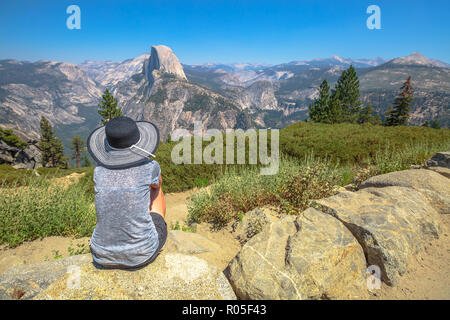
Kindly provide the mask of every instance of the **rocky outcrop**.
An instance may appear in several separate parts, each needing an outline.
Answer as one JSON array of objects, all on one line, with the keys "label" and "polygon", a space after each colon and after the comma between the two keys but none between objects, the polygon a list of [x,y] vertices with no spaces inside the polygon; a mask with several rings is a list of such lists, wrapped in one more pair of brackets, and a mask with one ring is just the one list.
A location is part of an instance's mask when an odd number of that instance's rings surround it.
[{"label": "rocky outcrop", "polygon": [[9,145],[0,139],[0,164],[7,164],[11,165],[15,168],[20,169],[34,169],[38,168],[42,166],[41,161],[41,152],[38,146],[38,141],[34,140],[28,141],[25,149],[24,149]]},{"label": "rocky outcrop", "polygon": [[211,263],[199,257],[206,252],[216,252],[220,249],[218,245],[194,233],[188,233],[181,231],[170,231],[167,242],[163,250],[154,262],[141,269],[131,271],[114,269],[110,270],[97,269],[92,263],[92,254],[81,255],[30,265],[24,265],[10,268],[0,276],[0,299],[170,299],[237,299],[228,281],[220,270]]},{"label": "rocky outcrop", "polygon": [[437,152],[433,157],[429,159],[422,165],[411,165],[411,169],[427,169],[433,171],[442,175],[447,178],[450,178],[450,152]]},{"label": "rocky outcrop", "polygon": [[182,66],[178,59],[170,48],[166,46],[162,45],[155,45],[157,46],[152,46],[149,60],[145,60],[144,67],[145,76],[151,84],[154,80],[153,70],[157,70],[163,73],[168,73],[176,76],[181,79],[187,80]]},{"label": "rocky outcrop", "polygon": [[394,285],[406,270],[410,258],[420,250],[423,246],[431,240],[439,237],[441,231],[439,214],[424,198],[423,194],[411,188],[401,187],[387,187],[383,188],[369,188],[355,192],[342,192],[334,196],[316,201],[320,208],[342,222],[352,233],[364,250],[368,265],[376,265],[380,267],[382,280],[390,285]]},{"label": "rocky outcrop", "polygon": [[0,300],[20,299],[25,300],[31,299],[41,292],[60,277],[65,275],[67,272],[69,267],[79,267],[92,261],[91,253],[83,255],[78,255],[65,258],[28,265],[13,266],[0,275]]},{"label": "rocky outcrop", "polygon": [[416,190],[422,193],[430,203],[434,207],[441,213],[450,213],[450,184],[448,178],[430,170],[420,169],[412,169],[410,170],[398,171],[372,177],[365,181],[360,185],[360,189],[364,189],[370,187],[376,187],[378,188],[390,186],[395,186],[411,188]]},{"label": "rocky outcrop", "polygon": [[450,169],[450,152],[437,152],[433,157],[426,161],[424,166],[427,168],[438,167],[443,167],[449,169]]},{"label": "rocky outcrop", "polygon": [[238,297],[242,299],[280,299],[365,298],[369,288],[364,280],[365,270],[380,270],[380,279],[387,284],[393,286],[397,284],[400,277],[405,273],[412,258],[433,240],[439,238],[442,232],[441,213],[446,212],[443,205],[450,199],[448,178],[430,170],[419,169],[395,172],[371,178],[364,182],[361,190],[352,192],[341,189],[339,193],[331,197],[317,200],[312,204],[316,209],[310,208],[300,214],[298,218],[288,216],[266,225],[263,231],[253,236],[231,262],[225,272]]},{"label": "rocky outcrop", "polygon": [[246,243],[250,239],[257,234],[262,231],[265,226],[269,224],[278,220],[276,212],[267,207],[261,208],[256,208],[248,212],[243,216],[241,221],[233,223],[232,228],[233,228],[233,232],[237,240],[242,244]]},{"label": "rocky outcrop", "polygon": [[255,236],[247,242],[239,253],[231,262],[225,272],[237,295],[241,299],[317,299],[324,298],[339,299],[361,298],[366,293],[364,276],[366,268],[363,250],[356,240],[343,224],[329,215],[311,208],[302,213],[299,217],[287,216],[265,227],[263,231]]},{"label": "rocky outcrop", "polygon": [[442,175],[443,176],[447,178],[450,178],[450,169],[445,167],[437,166],[432,166],[430,167],[425,168],[429,170],[430,170]]},{"label": "rocky outcrop", "polygon": [[132,272],[121,270],[99,270],[91,263],[83,264],[77,272],[79,276],[72,285],[71,278],[72,274],[68,273],[59,278],[47,288],[37,295],[34,299],[68,299],[72,300],[76,299],[89,300],[120,299],[172,300],[199,299],[229,300],[236,299],[235,295],[223,273],[206,261],[197,257],[176,253],[164,252],[151,264],[144,268]]}]

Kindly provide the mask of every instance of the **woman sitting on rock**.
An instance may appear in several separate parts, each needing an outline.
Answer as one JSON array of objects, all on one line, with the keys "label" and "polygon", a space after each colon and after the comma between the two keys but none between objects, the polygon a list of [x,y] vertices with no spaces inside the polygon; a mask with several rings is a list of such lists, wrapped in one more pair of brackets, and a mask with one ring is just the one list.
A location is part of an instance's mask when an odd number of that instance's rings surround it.
[{"label": "woman sitting on rock", "polygon": [[95,191],[95,203],[97,219],[97,223],[91,238],[90,243],[94,264],[100,268],[133,268],[142,267],[152,262],[157,256],[167,239],[167,226],[165,220],[165,201],[161,186],[162,181],[160,165],[155,160],[151,160],[149,156],[153,157],[159,143],[159,133],[157,128],[153,123],[144,121],[135,121],[128,117],[121,116],[111,119],[105,126],[98,128],[91,133],[87,141],[88,151],[96,162],[94,173]]}]

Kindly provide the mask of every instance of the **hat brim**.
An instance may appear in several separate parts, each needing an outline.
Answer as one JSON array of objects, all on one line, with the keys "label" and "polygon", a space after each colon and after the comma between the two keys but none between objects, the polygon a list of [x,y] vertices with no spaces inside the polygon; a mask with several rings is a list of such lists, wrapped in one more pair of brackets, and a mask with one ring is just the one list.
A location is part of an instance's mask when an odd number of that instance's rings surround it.
[{"label": "hat brim", "polygon": [[[132,150],[128,148],[119,149],[111,147],[108,143],[105,131],[105,125],[94,130],[89,136],[87,140],[87,148],[89,153],[98,164],[110,169],[119,169],[137,165],[146,160],[148,160],[149,155],[135,148]],[[136,121],[136,124],[140,133],[140,139],[136,145],[140,148],[154,154],[158,147],[159,143],[159,132],[157,128],[153,123],[145,121]]]}]

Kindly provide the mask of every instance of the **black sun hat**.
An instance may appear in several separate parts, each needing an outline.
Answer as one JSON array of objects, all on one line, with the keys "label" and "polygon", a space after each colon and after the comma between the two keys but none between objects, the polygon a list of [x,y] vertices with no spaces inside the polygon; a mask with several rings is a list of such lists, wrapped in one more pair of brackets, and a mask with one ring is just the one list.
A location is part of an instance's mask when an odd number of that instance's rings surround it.
[{"label": "black sun hat", "polygon": [[153,123],[145,121],[135,121],[129,117],[121,116],[112,119],[104,126],[95,129],[89,136],[87,140],[87,145],[88,151],[93,158],[98,164],[110,169],[119,169],[128,167],[139,164],[148,159],[149,156],[153,156],[159,145],[159,132],[157,127]]}]

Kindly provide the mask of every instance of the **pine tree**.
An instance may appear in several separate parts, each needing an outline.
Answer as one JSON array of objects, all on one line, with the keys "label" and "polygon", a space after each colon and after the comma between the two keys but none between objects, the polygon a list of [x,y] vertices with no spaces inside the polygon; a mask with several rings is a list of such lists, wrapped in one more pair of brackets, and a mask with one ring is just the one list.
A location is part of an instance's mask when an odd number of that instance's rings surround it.
[{"label": "pine tree", "polygon": [[384,114],[385,120],[383,121],[383,125],[386,126],[393,126],[397,125],[396,118],[394,114],[394,110],[392,106],[390,106],[386,111]]},{"label": "pine tree", "polygon": [[80,168],[81,166],[81,156],[85,148],[85,143],[81,136],[74,136],[71,142],[71,149],[73,150],[72,159],[75,159],[76,161],[77,167]]},{"label": "pine tree", "polygon": [[41,149],[42,159],[43,166],[48,166],[55,167],[58,165],[67,165],[66,160],[64,156],[64,148],[60,139],[54,135],[54,131],[49,121],[42,115],[40,122],[40,132],[41,136],[39,144],[39,148]]},{"label": "pine tree", "polygon": [[329,110],[329,102],[330,88],[326,79],[324,79],[319,88],[319,97],[315,99],[311,106],[309,110],[309,116],[312,122],[327,122],[327,119]]},{"label": "pine tree", "polygon": [[83,167],[87,167],[91,166],[91,163],[88,156],[87,156],[86,152],[83,152],[82,159],[83,163],[82,165]]},{"label": "pine tree", "polygon": [[358,123],[362,124],[365,123],[369,123],[372,116],[373,116],[374,110],[370,103],[368,103],[365,107],[361,109],[360,114],[358,119]]},{"label": "pine tree", "polygon": [[52,167],[61,166],[59,167],[67,168],[68,164],[68,160],[64,155],[64,147],[60,139],[59,138],[55,136],[54,139],[51,150],[52,155],[51,159]]},{"label": "pine tree", "polygon": [[329,102],[327,115],[326,120],[325,122],[328,123],[333,124],[338,123],[342,123],[344,119],[343,116],[343,112],[341,103],[337,95],[332,95]]},{"label": "pine tree", "polygon": [[430,124],[428,120],[427,120],[421,125],[424,127],[430,127]]},{"label": "pine tree", "polygon": [[410,107],[413,97],[411,82],[411,76],[409,76],[405,83],[404,83],[400,89],[400,94],[395,100],[393,108],[387,113],[386,120],[386,125],[394,126],[399,125],[408,125]]},{"label": "pine tree", "polygon": [[381,120],[379,114],[375,113],[374,109],[370,103],[370,101],[365,107],[360,110],[359,118],[358,119],[358,123],[362,124],[363,123],[369,123],[374,125],[378,125],[381,124]]},{"label": "pine tree", "polygon": [[439,129],[441,128],[438,120],[436,119],[432,121],[430,125],[430,127],[435,129]]},{"label": "pine tree", "polygon": [[357,76],[355,68],[351,65],[348,69],[343,71],[335,87],[332,94],[332,99],[339,100],[342,111],[342,122],[349,122],[353,123],[357,122],[360,111],[361,101],[359,100],[360,96],[359,87],[359,80]]},{"label": "pine tree", "polygon": [[46,118],[42,116],[40,122],[40,131],[41,139],[40,137],[39,147],[41,151],[42,158],[42,162],[43,166],[45,166],[50,162],[51,154],[51,144],[53,137],[54,132],[49,122]]},{"label": "pine tree", "polygon": [[372,123],[374,125],[381,125],[382,123],[382,121],[379,113],[375,113],[375,114],[372,119],[370,123]]},{"label": "pine tree", "polygon": [[122,115],[122,113],[121,108],[117,107],[117,100],[113,97],[108,89],[105,89],[104,93],[102,96],[102,100],[98,106],[99,109],[98,112],[103,118],[102,120],[102,124],[105,125],[111,119]]}]

